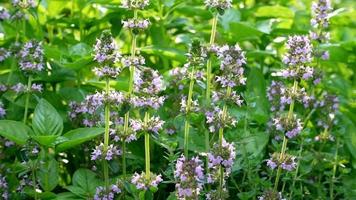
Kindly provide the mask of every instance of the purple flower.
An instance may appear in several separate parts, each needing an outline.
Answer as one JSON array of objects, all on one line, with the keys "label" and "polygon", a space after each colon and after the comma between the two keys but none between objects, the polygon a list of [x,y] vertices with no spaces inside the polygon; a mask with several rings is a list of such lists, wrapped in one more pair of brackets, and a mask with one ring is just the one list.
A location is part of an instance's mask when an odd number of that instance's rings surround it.
[{"label": "purple flower", "polygon": [[6,114],[6,111],[2,102],[0,102],[0,118],[4,118]]},{"label": "purple flower", "polygon": [[4,61],[6,59],[11,55],[10,51],[6,50],[6,49],[1,47],[0,50],[0,62]]},{"label": "purple flower", "polygon": [[287,171],[291,171],[295,169],[297,164],[296,165],[295,159],[297,158],[288,154],[283,154],[285,155],[281,156],[281,153],[273,153],[269,159],[267,161],[267,166],[271,168],[273,170],[277,168],[278,167]]},{"label": "purple flower", "polygon": [[127,19],[129,20],[124,20],[122,21],[123,27],[128,29],[132,29],[136,31],[140,31],[141,29],[141,31],[147,29],[150,24],[150,21],[147,19],[142,20],[136,19]]},{"label": "purple flower", "polygon": [[117,147],[112,144],[108,146],[106,150],[104,148],[104,144],[102,143],[94,149],[91,155],[91,160],[95,160],[104,159],[109,161],[113,159],[113,158],[121,155],[121,150],[117,148]]},{"label": "purple flower", "polygon": [[306,36],[300,36],[296,35],[294,36],[290,36],[288,39],[287,46],[286,44],[287,52],[283,58],[283,62],[289,66],[301,66],[312,61],[312,46],[310,41],[308,37]]},{"label": "purple flower", "polygon": [[101,78],[102,77],[109,77],[113,78],[117,77],[121,70],[116,68],[115,63],[119,60],[121,56],[118,52],[118,49],[114,39],[111,34],[110,32],[106,31],[105,32],[104,31],[98,39],[97,37],[96,43],[94,47],[94,59],[99,65],[98,67],[94,68],[94,70],[95,74]]},{"label": "purple flower", "polygon": [[196,199],[198,198],[203,185],[204,175],[203,162],[197,157],[193,157],[192,159],[188,159],[184,157],[184,155],[181,156],[181,157],[177,159],[176,166],[174,173],[174,176],[177,180],[176,186],[178,199]]},{"label": "purple flower", "polygon": [[10,17],[10,13],[4,8],[0,8],[0,21],[9,19]]},{"label": "purple flower", "polygon": [[143,9],[149,5],[149,0],[122,0],[121,3],[123,8],[135,10],[133,9]]},{"label": "purple flower", "polygon": [[150,179],[148,180],[147,181],[145,172],[143,172],[140,174],[139,174],[135,172],[131,180],[131,183],[135,185],[138,190],[146,190],[151,187],[153,187],[157,188],[158,184],[163,181],[162,177],[159,173],[159,175],[156,175],[152,173],[150,175]]},{"label": "purple flower", "polygon": [[100,186],[96,188],[96,192],[94,196],[94,200],[113,200],[115,199],[115,195],[121,193],[121,189],[116,185],[111,185],[110,189],[108,192],[104,187]]},{"label": "purple flower", "polygon": [[27,73],[36,73],[44,70],[44,52],[41,41],[40,43],[36,41],[32,40],[28,42],[24,44],[24,45],[19,53],[20,59],[19,63],[20,67],[20,71],[21,70]]},{"label": "purple flower", "polygon": [[219,9],[224,10],[228,9],[232,7],[232,0],[205,0],[204,2],[206,7],[211,8],[215,8]]}]

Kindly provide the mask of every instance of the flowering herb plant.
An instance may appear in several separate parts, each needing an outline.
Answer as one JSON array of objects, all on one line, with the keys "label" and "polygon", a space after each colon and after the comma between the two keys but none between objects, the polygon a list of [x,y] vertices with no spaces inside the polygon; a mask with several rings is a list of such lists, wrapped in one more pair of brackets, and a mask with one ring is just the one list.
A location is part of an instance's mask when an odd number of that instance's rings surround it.
[{"label": "flowering herb plant", "polygon": [[0,199],[107,200],[151,200],[155,199],[186,200],[258,199],[263,200],[302,199],[356,199],[356,158],[355,69],[356,57],[355,2],[351,0],[282,1],[200,0],[189,1],[173,0],[76,0],[64,1],[42,0],[13,0],[0,2]]}]

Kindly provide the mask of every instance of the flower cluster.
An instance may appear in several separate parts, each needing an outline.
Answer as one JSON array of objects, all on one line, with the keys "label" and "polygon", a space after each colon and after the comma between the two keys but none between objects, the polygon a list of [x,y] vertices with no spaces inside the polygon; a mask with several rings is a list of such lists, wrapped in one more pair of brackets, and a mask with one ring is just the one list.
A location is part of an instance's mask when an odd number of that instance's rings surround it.
[{"label": "flower cluster", "polygon": [[[189,79],[189,76],[192,72],[188,70],[189,65],[192,65],[189,63],[190,62],[186,63],[184,67],[178,68],[180,67],[175,68],[170,71],[170,75],[172,78],[171,84],[175,87],[177,87],[179,90],[183,90],[184,88],[184,81]],[[193,78],[196,80],[204,80],[205,78],[205,72],[201,70],[195,70],[194,73]]]},{"label": "flower cluster", "polygon": [[337,96],[329,94],[326,92],[324,92],[320,100],[316,101],[315,106],[317,110],[320,114],[318,117],[317,124],[318,126],[323,128],[326,129],[330,128],[333,124],[335,117],[335,115],[338,109],[339,105],[339,100]]},{"label": "flower cluster", "polygon": [[222,101],[234,104],[238,106],[241,106],[243,102],[240,95],[235,91],[232,91],[227,97],[227,92],[223,91],[213,91],[212,94],[212,100],[215,104],[220,101]]},{"label": "flower cluster", "polygon": [[24,9],[30,8],[34,8],[36,7],[36,3],[35,0],[12,0],[12,3],[14,7],[18,7]]},{"label": "flower cluster", "polygon": [[4,105],[0,100],[0,118],[4,118],[6,114],[6,111],[4,107]]},{"label": "flower cluster", "polygon": [[141,68],[136,70],[134,78],[134,89],[135,95],[132,96],[130,100],[131,104],[135,107],[150,107],[154,109],[158,109],[159,107],[163,105],[165,98],[162,96],[158,96],[158,95],[164,88],[162,75],[159,75],[158,71],[150,69],[151,68],[142,67]]},{"label": "flower cluster", "polygon": [[14,91],[19,94],[19,93],[30,92],[41,92],[43,91],[43,87],[42,84],[39,84],[33,83],[29,89],[27,89],[27,86],[21,83],[18,83],[14,85],[10,88]]},{"label": "flower cluster", "polygon": [[11,16],[7,9],[1,7],[0,10],[0,21],[9,19]]},{"label": "flower cluster", "polygon": [[145,61],[144,57],[143,57],[140,55],[135,55],[137,56],[132,57],[134,56],[126,56],[122,57],[121,62],[124,67],[128,67],[132,66],[136,67],[136,68],[140,66],[144,66],[145,65]]},{"label": "flower cluster", "polygon": [[190,108],[191,109],[187,110],[187,99],[186,101],[187,97],[186,96],[182,96],[180,104],[181,105],[180,112],[184,113],[193,112],[198,112],[200,109],[199,104],[197,100],[192,100],[191,103]]},{"label": "flower cluster", "polygon": [[6,59],[11,55],[10,51],[9,51],[6,49],[1,47],[0,50],[0,62],[4,61]]},{"label": "flower cluster", "polygon": [[246,81],[246,79],[244,76],[244,70],[243,65],[247,64],[246,63],[246,60],[245,53],[240,47],[237,43],[235,46],[231,46],[225,45],[220,47],[216,47],[215,49],[217,56],[220,61],[220,68],[221,74],[217,76],[216,77],[216,81],[223,87],[234,87],[240,85],[245,85]]},{"label": "flower cluster", "polygon": [[285,56],[284,55],[283,61],[286,65],[295,67],[302,66],[312,61],[312,52],[313,48],[309,39],[307,36],[302,36],[297,35],[293,36],[290,36],[288,39],[287,46],[286,44],[287,52]]},{"label": "flower cluster", "polygon": [[258,200],[285,200],[287,199],[283,198],[281,192],[277,192],[271,189],[272,190],[266,190],[263,194],[263,195],[258,197]]},{"label": "flower cluster", "polygon": [[282,155],[279,153],[273,153],[271,157],[267,160],[267,166],[271,168],[272,169],[274,169],[280,166],[283,169],[289,171],[291,171],[295,169],[297,164],[295,161],[296,157],[292,156],[288,154],[284,154]]},{"label": "flower cluster", "polygon": [[220,166],[224,167],[227,174],[226,175],[230,174],[231,169],[236,157],[236,151],[234,145],[231,143],[229,143],[223,138],[221,146],[217,143],[215,143],[210,153],[207,154],[209,162],[208,163],[208,167],[212,169],[216,169]]},{"label": "flower cluster", "polygon": [[97,37],[96,43],[94,47],[94,59],[99,65],[100,66],[94,68],[94,73],[99,77],[110,77],[114,78],[118,76],[121,70],[115,67],[115,63],[119,60],[121,56],[118,52],[118,49],[113,37],[112,36],[110,32],[106,31],[105,32],[104,31],[98,39]]},{"label": "flower cluster", "polygon": [[201,45],[199,41],[195,40],[192,44],[189,50],[189,53],[186,54],[188,62],[183,66],[186,67],[193,66],[195,67],[204,66],[205,63],[208,57],[208,50],[205,46]]},{"label": "flower cluster", "polygon": [[69,105],[71,109],[72,110],[68,113],[71,119],[75,119],[80,117],[84,117],[82,123],[87,126],[93,126],[97,123],[96,122],[100,116],[100,112],[97,112],[106,104],[114,106],[118,106],[122,104],[126,100],[125,95],[120,92],[112,91],[111,90],[107,96],[104,92],[97,92],[94,94],[86,96],[85,100],[81,103],[71,102]]},{"label": "flower cluster", "polygon": [[286,105],[290,105],[291,104],[294,99],[304,105],[305,108],[310,107],[314,100],[314,97],[307,94],[305,88],[298,88],[295,90],[286,86],[281,82],[277,81],[272,81],[271,85],[267,88],[267,97],[271,104],[271,111],[275,112],[276,111],[282,111],[285,109]]},{"label": "flower cluster", "polygon": [[232,7],[232,0],[205,0],[205,2],[204,2],[206,6],[206,7],[211,8],[215,8],[221,10],[223,10],[228,9]]},{"label": "flower cluster", "polygon": [[[318,1],[312,3],[312,13],[311,26],[312,24],[314,30],[310,31],[310,35],[311,39],[316,41],[318,43],[328,43],[330,39],[330,33],[324,30],[328,28],[329,24],[329,14],[332,10],[331,4],[329,0],[316,0]],[[314,55],[319,58],[320,57],[324,60],[328,60],[329,58],[329,52],[325,50],[321,50],[319,48],[315,50]]]},{"label": "flower cluster", "polygon": [[104,149],[104,145],[102,142],[100,145],[96,146],[96,147],[93,151],[91,155],[91,160],[95,161],[96,160],[104,159],[109,161],[113,159],[114,157],[119,156],[121,155],[122,151],[115,146],[113,144],[109,145],[107,149]]},{"label": "flower cluster", "polygon": [[28,42],[24,44],[24,45],[19,53],[20,58],[19,65],[21,70],[27,73],[35,73],[44,70],[44,52],[41,41],[40,43],[36,41],[32,40]]},{"label": "flower cluster", "polygon": [[136,32],[142,31],[148,28],[150,24],[150,21],[147,19],[142,19],[144,20],[138,19],[129,19],[127,20],[123,20],[122,23],[124,28],[130,29]]},{"label": "flower cluster", "polygon": [[288,115],[279,115],[281,116],[277,116],[272,119],[272,126],[275,130],[280,132],[284,134],[289,138],[293,138],[297,136],[303,129],[303,126],[301,120],[294,115],[291,117],[286,116]]},{"label": "flower cluster", "polygon": [[123,8],[132,9],[143,9],[149,5],[149,0],[122,0],[121,3]]},{"label": "flower cluster", "polygon": [[137,127],[135,127],[137,123],[136,122],[136,121],[131,119],[129,124],[126,130],[122,119],[121,117],[119,122],[115,122],[115,128],[111,129],[110,131],[110,135],[114,137],[113,140],[117,142],[119,141],[123,141],[127,143],[137,140]]},{"label": "flower cluster", "polygon": [[149,118],[147,122],[146,123],[141,120],[135,120],[131,119],[130,123],[133,131],[137,132],[138,131],[144,131],[152,132],[156,134],[163,128],[164,122],[162,119],[161,121],[159,117],[154,117],[154,116],[150,118]]},{"label": "flower cluster", "polygon": [[325,28],[329,26],[329,13],[330,13],[332,9],[331,5],[330,0],[317,0],[317,1],[312,3],[312,14],[311,25],[315,27],[323,27]]},{"label": "flower cluster", "polygon": [[96,192],[93,199],[96,200],[114,200],[116,194],[117,194],[121,193],[121,189],[116,185],[111,185],[110,190],[111,191],[106,191],[106,189],[104,187],[100,186],[96,188]]},{"label": "flower cluster", "polygon": [[176,165],[176,167],[174,172],[174,176],[178,181],[176,184],[177,191],[177,195],[178,199],[186,200],[191,199],[197,199],[199,196],[202,189],[204,178],[204,173],[203,164],[201,160],[197,157],[193,157],[192,159],[188,159],[183,155],[177,160]]},{"label": "flower cluster", "polygon": [[5,200],[9,199],[8,184],[5,177],[6,176],[2,176],[0,173],[0,194],[2,198],[3,199]]},{"label": "flower cluster", "polygon": [[135,185],[137,189],[142,190],[146,190],[152,187],[157,188],[158,184],[163,181],[162,176],[163,175],[156,175],[152,173],[150,175],[150,179],[148,180],[147,181],[145,172],[143,172],[140,174],[139,174],[135,172],[131,180],[131,183]]},{"label": "flower cluster", "polygon": [[215,107],[212,111],[207,111],[205,114],[206,118],[206,122],[209,126],[209,130],[210,132],[214,132],[216,131],[220,128],[233,127],[236,125],[237,121],[226,112],[225,112],[221,109],[219,107]]}]

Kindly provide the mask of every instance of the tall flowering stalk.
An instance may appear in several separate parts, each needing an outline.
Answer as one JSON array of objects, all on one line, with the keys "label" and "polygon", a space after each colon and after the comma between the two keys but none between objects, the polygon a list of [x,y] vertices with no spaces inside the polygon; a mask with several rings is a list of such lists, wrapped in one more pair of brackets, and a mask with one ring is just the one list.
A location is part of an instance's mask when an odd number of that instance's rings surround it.
[{"label": "tall flowering stalk", "polygon": [[[205,0],[204,2],[206,7],[212,11],[213,12],[213,16],[209,45],[210,47],[214,46],[216,35],[217,30],[218,18],[219,14],[223,14],[224,13],[226,9],[228,9],[232,7],[232,1],[230,0],[223,0],[219,1],[215,0]],[[210,57],[207,62],[206,73],[206,105],[210,107],[211,101],[211,87],[212,89],[211,83],[213,78],[212,69],[212,60]],[[205,144],[206,152],[209,152],[210,148],[210,145],[209,132],[205,131]],[[206,161],[206,165],[208,166],[208,158]],[[209,167],[207,167],[207,174],[209,171]]]},{"label": "tall flowering stalk", "polygon": [[[114,155],[119,155],[122,153],[117,148],[112,145],[109,145],[110,141],[110,114],[111,116],[110,108],[114,105],[111,105],[112,101],[119,101],[120,104],[123,99],[121,93],[110,92],[110,78],[116,78],[119,74],[121,70],[114,65],[119,61],[121,56],[118,52],[117,46],[114,39],[110,33],[106,31],[98,38],[94,47],[94,53],[95,51],[94,59],[98,65],[93,70],[98,77],[105,80],[105,89],[103,93],[99,94],[97,92],[97,96],[98,103],[104,106],[104,125],[105,129],[104,136],[104,143],[97,146],[92,155],[92,160],[96,160],[100,155],[103,163],[103,171],[105,187],[105,192],[109,194],[112,188],[110,184],[109,171],[108,161],[111,160]],[[102,193],[98,190],[97,192]]]},{"label": "tall flowering stalk", "polygon": [[[130,71],[129,87],[127,95],[127,98],[130,98],[133,91],[134,80],[135,72],[135,68],[139,65],[144,64],[143,58],[136,56],[137,41],[137,37],[139,32],[147,28],[150,23],[147,19],[142,20],[138,19],[138,11],[143,9],[149,5],[149,0],[124,0],[121,2],[123,7],[127,9],[132,10],[134,15],[132,19],[124,20],[122,21],[124,28],[129,29],[132,37],[131,44],[130,56],[123,59],[123,65],[129,67]],[[126,111],[124,119],[124,128],[123,130],[125,135],[129,134],[129,130],[130,111]],[[123,154],[122,158],[123,168],[123,176],[126,177],[126,141],[122,141]]]},{"label": "tall flowering stalk", "polygon": [[[213,110],[206,112],[206,121],[209,126],[209,131],[214,132],[218,131],[219,136],[218,139],[218,143],[214,144],[213,149],[208,154],[208,166],[211,171],[208,175],[208,182],[213,183],[218,182],[218,189],[216,193],[212,192],[208,195],[210,199],[224,199],[228,196],[225,184],[225,180],[229,175],[236,156],[234,144],[226,142],[224,135],[224,129],[235,126],[237,122],[228,112],[228,105],[241,106],[242,102],[241,97],[233,90],[238,86],[245,85],[246,79],[244,76],[244,69],[243,67],[246,63],[245,53],[237,43],[235,46],[230,46],[226,45],[222,46],[212,46],[210,50],[216,54],[220,62],[220,71],[216,77],[217,89],[213,94]],[[218,105],[222,105],[222,110]]]},{"label": "tall flowering stalk", "polygon": [[[279,180],[282,172],[282,170],[291,171],[296,168],[296,157],[286,153],[287,149],[288,140],[296,137],[303,129],[303,124],[302,122],[295,113],[295,104],[299,103],[307,108],[312,98],[307,94],[306,89],[299,86],[301,81],[312,81],[314,77],[314,69],[308,65],[312,60],[312,46],[308,36],[290,36],[286,45],[287,51],[283,58],[283,62],[287,67],[273,74],[287,80],[286,81],[292,82],[290,87],[282,82],[273,81],[271,85],[268,89],[268,98],[271,103],[271,111],[275,113],[270,125],[271,132],[276,133],[275,139],[280,141],[283,137],[282,147],[280,152],[272,154],[270,159],[267,161],[267,165],[272,169],[277,169],[277,173],[274,186],[274,192],[277,192]],[[284,110],[288,107],[287,111]]]},{"label": "tall flowering stalk", "polygon": [[149,110],[157,110],[163,104],[164,98],[159,96],[159,94],[164,88],[162,77],[158,72],[152,69],[142,66],[136,68],[134,80],[134,84],[133,95],[130,100],[132,105],[137,108],[140,108],[144,113],[144,118],[142,121],[141,119],[131,120],[132,125],[136,131],[143,132],[144,136],[145,156],[145,171],[140,174],[136,173],[132,176],[131,183],[135,184],[137,189],[142,190],[146,190],[152,187],[157,187],[162,180],[161,175],[156,175],[151,172],[150,165],[150,134],[158,134],[162,127],[164,123],[160,118],[155,116],[151,116]]}]

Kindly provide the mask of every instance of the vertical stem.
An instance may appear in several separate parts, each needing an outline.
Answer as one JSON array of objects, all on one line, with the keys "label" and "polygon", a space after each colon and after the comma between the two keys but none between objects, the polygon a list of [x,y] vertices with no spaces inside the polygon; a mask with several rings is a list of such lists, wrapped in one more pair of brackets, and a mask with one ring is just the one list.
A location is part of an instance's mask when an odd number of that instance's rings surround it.
[{"label": "vertical stem", "polygon": [[[211,85],[210,87],[211,81],[211,68],[212,62],[210,58],[207,62],[207,67],[206,71],[207,75],[206,80],[206,101],[208,106],[210,105],[211,97]],[[215,14],[212,22],[212,26],[211,31],[210,40],[209,44],[211,45],[214,44],[216,32],[218,18],[218,14]],[[205,148],[207,154],[210,150],[209,135],[209,131],[205,131]],[[206,159],[206,171],[208,175],[210,171],[210,170],[208,166],[209,161],[207,157]]]},{"label": "vertical stem", "polygon": [[[223,196],[223,191],[224,173],[224,169],[222,165],[220,165],[219,172],[219,196],[221,200]],[[223,127],[220,127],[219,130],[219,152],[222,153],[223,136],[223,131],[224,131]],[[227,105],[225,104],[223,108],[222,120],[224,123],[227,113]],[[231,87],[228,87],[227,90],[226,95],[228,98],[231,94]]]},{"label": "vertical stem", "polygon": [[[130,74],[129,83],[128,96],[132,96],[131,95],[133,91],[134,78],[135,68],[134,66],[130,66]],[[137,39],[137,35],[133,33],[131,33],[132,35],[131,47],[130,52],[132,57],[135,57],[136,53]],[[123,152],[122,160],[123,168],[123,174],[125,179],[126,177],[126,145],[124,140],[122,148]],[[129,115],[130,114],[128,110],[125,114],[124,120],[124,133],[127,134],[128,134]],[[134,19],[138,18],[137,17],[137,10],[134,10]]]},{"label": "vertical stem", "polygon": [[126,148],[126,143],[124,140],[122,143],[123,154],[122,152],[122,160],[123,172],[123,176],[125,180],[126,177],[126,150],[125,152]]},{"label": "vertical stem", "polygon": [[[285,157],[284,156],[286,149],[288,141],[288,139],[284,136],[283,140],[282,149],[280,155],[279,160],[281,160]],[[295,103],[294,96],[290,105],[288,113],[287,118],[288,121],[292,119],[293,115],[294,105]],[[281,173],[281,168],[282,167],[278,166],[277,173],[274,186],[274,189],[277,193],[278,185]],[[295,79],[293,85],[292,90],[292,92],[294,95],[296,91],[298,86],[298,83]]]},{"label": "vertical stem", "polygon": [[337,139],[336,149],[334,158],[333,169],[332,176],[330,182],[330,199],[333,200],[334,198],[334,184],[336,173],[338,161],[338,154],[339,140]]},{"label": "vertical stem", "polygon": [[289,195],[289,199],[292,199],[293,189],[295,186],[296,178],[297,180],[300,165],[300,161],[301,155],[303,148],[303,139],[302,142],[301,142],[299,151],[298,156],[298,160],[295,174],[293,180],[292,185],[291,189],[292,187],[292,189]]},{"label": "vertical stem", "polygon": [[194,71],[195,73],[194,66],[193,68],[190,75],[190,79],[189,90],[187,99],[186,112],[185,126],[184,133],[184,154],[187,159],[188,157],[188,152],[189,134],[190,125],[189,122],[189,113],[191,108],[192,100],[193,91],[194,85]]},{"label": "vertical stem", "polygon": [[36,181],[37,183],[36,178],[36,174],[35,169],[36,171],[37,160],[35,163],[35,160],[33,164],[32,162],[33,167],[32,165],[32,179],[33,185],[34,195],[34,199],[37,200],[38,198],[36,188]]},{"label": "vertical stem", "polygon": [[[210,104],[211,94],[211,80],[212,76],[211,71],[212,60],[210,58],[207,63],[207,72],[206,89],[206,99],[208,104]],[[218,15],[216,14],[215,13],[212,23],[211,35],[209,44],[212,45],[214,44],[216,32],[217,26]]]},{"label": "vertical stem", "polygon": [[32,77],[33,76],[29,75],[27,87],[27,90],[25,104],[25,109],[24,114],[23,121],[25,124],[27,120],[28,110],[29,102],[31,93],[30,90],[31,92]]},{"label": "vertical stem", "polygon": [[[104,143],[104,151],[106,152],[108,148],[109,142],[110,120],[110,106],[106,101],[105,108],[105,124]],[[106,190],[108,191],[109,189],[109,171],[108,164],[106,160],[104,160],[103,163],[104,177]],[[110,79],[108,78],[106,78],[106,84],[105,91],[106,97],[108,97],[110,89]]]},{"label": "vertical stem", "polygon": [[[146,180],[150,180],[150,143],[149,133],[146,131],[144,135],[145,141],[145,166]],[[144,127],[147,127],[147,124],[149,119],[149,115],[147,111],[145,112],[144,123]]]}]

